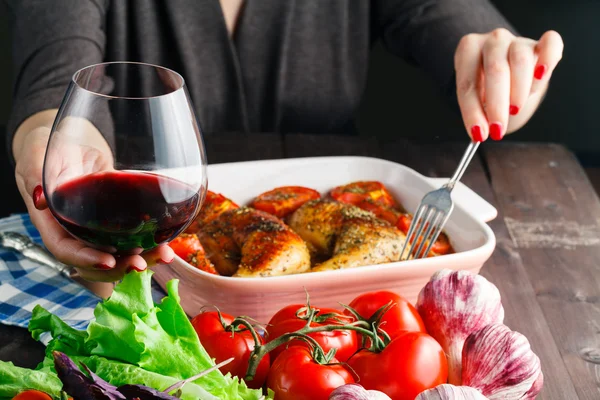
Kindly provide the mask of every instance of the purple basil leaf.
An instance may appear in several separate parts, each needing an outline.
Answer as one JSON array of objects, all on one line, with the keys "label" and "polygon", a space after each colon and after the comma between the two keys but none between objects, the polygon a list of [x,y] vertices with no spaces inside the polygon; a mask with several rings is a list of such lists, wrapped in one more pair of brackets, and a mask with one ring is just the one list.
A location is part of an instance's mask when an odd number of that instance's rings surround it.
[{"label": "purple basil leaf", "polygon": [[112,385],[105,381],[88,368],[84,363],[81,363],[81,364],[91,378],[92,383],[101,389],[107,392],[114,392],[118,394],[118,388]]},{"label": "purple basil leaf", "polygon": [[179,398],[157,390],[141,385],[126,384],[119,387],[118,390],[129,399],[150,400],[158,399],[171,400],[180,400]]},{"label": "purple basil leaf", "polygon": [[[125,396],[116,390],[117,388],[104,381],[94,374],[92,379],[84,374],[66,354],[54,350],[53,354],[55,367],[57,374],[63,385],[63,390],[70,396],[75,399],[96,400],[126,400]],[[84,364],[84,367],[88,372],[89,370]]]}]

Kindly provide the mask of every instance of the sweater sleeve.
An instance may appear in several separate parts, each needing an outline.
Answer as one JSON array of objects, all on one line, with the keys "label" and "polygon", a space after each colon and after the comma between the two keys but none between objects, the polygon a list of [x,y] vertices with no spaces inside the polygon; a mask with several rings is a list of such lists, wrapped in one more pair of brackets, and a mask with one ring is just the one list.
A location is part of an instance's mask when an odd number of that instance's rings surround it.
[{"label": "sweater sleeve", "polygon": [[13,106],[6,131],[7,147],[12,160],[12,138],[19,125],[30,116],[38,112],[59,107],[72,76],[79,69],[85,66],[101,62],[104,58],[105,38],[104,25],[108,0],[6,0],[11,25],[13,72]]},{"label": "sweater sleeve", "polygon": [[392,53],[421,68],[432,77],[445,93],[455,98],[454,53],[461,38],[470,33],[485,33],[498,28],[505,28],[516,34],[516,31],[492,4],[487,0],[374,0],[374,24],[385,47]]}]

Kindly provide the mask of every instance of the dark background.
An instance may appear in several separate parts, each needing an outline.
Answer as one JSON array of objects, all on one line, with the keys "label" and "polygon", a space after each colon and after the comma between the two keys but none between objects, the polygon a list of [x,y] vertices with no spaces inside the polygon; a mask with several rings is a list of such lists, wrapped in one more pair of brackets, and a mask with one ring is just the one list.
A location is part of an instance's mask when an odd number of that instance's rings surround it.
[{"label": "dark background", "polygon": [[[590,173],[595,174],[600,166],[600,136],[597,129],[600,86],[600,35],[597,30],[600,19],[600,0],[494,0],[496,5],[519,31],[522,35],[537,39],[545,30],[554,29],[561,34],[565,43],[564,57],[554,75],[548,96],[535,116],[519,133],[504,140],[559,142],[564,144],[574,151]],[[363,102],[357,117],[357,123],[361,135],[385,138],[397,135],[433,140],[466,139],[466,134],[459,116],[451,111],[428,78],[418,70],[405,64],[378,46],[373,51],[369,80]],[[0,2],[0,129],[2,133],[11,108],[10,39],[8,29],[7,13],[4,4]],[[13,167],[8,163],[3,137],[0,141],[0,184],[3,189],[0,201],[3,213],[24,211],[14,183]]]}]

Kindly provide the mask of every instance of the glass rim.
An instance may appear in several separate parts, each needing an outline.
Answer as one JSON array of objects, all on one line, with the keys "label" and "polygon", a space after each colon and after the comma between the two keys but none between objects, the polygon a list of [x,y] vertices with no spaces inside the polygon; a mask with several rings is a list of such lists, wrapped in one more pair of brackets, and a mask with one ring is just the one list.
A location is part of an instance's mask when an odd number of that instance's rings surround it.
[{"label": "glass rim", "polygon": [[[71,78],[71,83],[75,85],[79,89],[83,90],[91,94],[101,97],[112,99],[139,100],[145,100],[169,96],[181,90],[185,87],[185,80],[181,74],[169,68],[155,64],[131,61],[110,61],[106,62],[102,62],[85,66],[74,72]],[[149,67],[160,69],[173,74],[180,79],[180,85],[175,89],[166,93],[153,96],[115,96],[96,92],[83,87],[76,81],[76,79],[82,71],[99,66],[106,66],[112,64],[126,64]]]}]

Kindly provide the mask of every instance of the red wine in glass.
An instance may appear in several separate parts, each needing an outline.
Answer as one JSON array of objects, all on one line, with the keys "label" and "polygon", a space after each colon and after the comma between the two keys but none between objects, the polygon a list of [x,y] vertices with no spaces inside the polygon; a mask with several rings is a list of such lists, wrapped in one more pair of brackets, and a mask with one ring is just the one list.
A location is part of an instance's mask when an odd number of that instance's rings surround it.
[{"label": "red wine in glass", "polygon": [[188,222],[193,219],[199,207],[200,197],[198,193],[184,183],[172,178],[144,172],[116,171],[109,171],[85,175],[69,181],[57,187],[50,197],[54,214],[61,225],[75,236],[95,247],[104,248],[118,254],[139,253],[171,240],[183,230]]},{"label": "red wine in glass", "polygon": [[204,198],[207,186],[206,157],[202,136],[182,75],[161,66],[131,62],[107,62],[83,68],[74,74],[51,130],[44,162],[43,187],[50,211],[58,222],[70,235],[92,247],[117,255],[140,254],[172,240],[192,222]]}]

